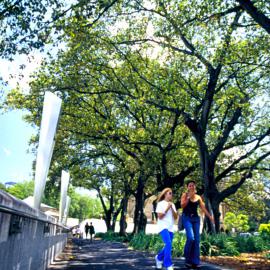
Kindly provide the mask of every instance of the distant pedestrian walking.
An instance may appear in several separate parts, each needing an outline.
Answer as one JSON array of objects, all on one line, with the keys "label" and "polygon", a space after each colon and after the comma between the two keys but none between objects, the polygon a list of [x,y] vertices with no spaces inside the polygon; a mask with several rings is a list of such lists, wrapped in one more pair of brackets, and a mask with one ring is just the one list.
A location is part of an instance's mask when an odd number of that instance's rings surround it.
[{"label": "distant pedestrian walking", "polygon": [[182,220],[186,233],[186,237],[187,237],[185,246],[184,250],[185,262],[186,267],[191,268],[196,268],[200,266],[200,217],[198,216],[197,209],[199,205],[204,213],[208,216],[210,220],[214,223],[214,218],[210,215],[205,206],[200,196],[196,194],[196,183],[193,181],[189,181],[187,184],[187,192],[182,195],[181,200],[181,206],[183,209]]},{"label": "distant pedestrian walking", "polygon": [[89,228],[91,243],[93,239],[93,235],[95,234],[95,230],[93,225],[91,221]]},{"label": "distant pedestrian walking", "polygon": [[82,237],[82,232],[79,226],[78,226],[76,230],[76,234],[77,238],[81,239]]},{"label": "distant pedestrian walking", "polygon": [[72,235],[74,239],[76,236],[76,230],[77,232],[76,227],[73,227],[72,230]]},{"label": "distant pedestrian walking", "polygon": [[157,227],[158,227],[158,231],[165,245],[163,249],[155,256],[156,268],[162,269],[162,265],[168,270],[173,270],[172,258],[171,255],[172,249],[173,231],[173,227],[178,215],[175,206],[172,202],[172,190],[169,188],[165,188],[160,194],[158,198],[158,203],[156,208],[156,212],[158,216]]},{"label": "distant pedestrian walking", "polygon": [[86,238],[87,240],[87,236],[89,232],[90,228],[90,227],[87,221],[85,227],[85,232]]}]

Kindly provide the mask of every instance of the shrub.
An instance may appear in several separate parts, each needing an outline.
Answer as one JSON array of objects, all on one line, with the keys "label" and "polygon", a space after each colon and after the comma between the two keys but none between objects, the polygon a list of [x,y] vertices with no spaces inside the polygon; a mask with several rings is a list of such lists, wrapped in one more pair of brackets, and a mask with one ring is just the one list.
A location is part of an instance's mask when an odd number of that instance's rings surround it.
[{"label": "shrub", "polygon": [[173,256],[178,257],[183,256],[184,252],[184,248],[186,239],[186,236],[183,234],[178,232],[174,234],[173,245]]},{"label": "shrub", "polygon": [[268,224],[260,224],[259,229],[260,234],[265,237],[270,237],[270,223]]},{"label": "shrub", "polygon": [[203,255],[216,256],[220,255],[221,256],[235,256],[239,255],[239,252],[237,248],[236,242],[233,237],[228,236],[224,234],[219,234],[213,235],[207,234],[203,234],[202,237],[201,245],[202,253]]},{"label": "shrub", "polygon": [[260,236],[250,236],[246,237],[239,236],[235,237],[235,238],[239,252],[251,252],[249,253],[255,252],[259,252],[267,250],[269,248],[269,244]]},{"label": "shrub", "polygon": [[140,250],[148,250],[150,242],[152,235],[147,235],[141,232],[137,234],[131,239],[129,245],[135,249]]},{"label": "shrub", "polygon": [[[206,234],[201,235],[201,254],[208,256],[236,256],[244,252],[258,252],[265,251],[270,249],[270,242],[268,238],[267,239],[260,235],[256,236],[229,236],[225,234],[218,234],[214,235]],[[121,236],[117,233],[111,232],[105,233],[98,233],[96,236],[109,241],[128,242],[130,247],[139,250],[147,251],[151,252],[156,253],[163,248],[164,244],[161,238],[158,234],[148,234],[140,233],[135,235],[129,234],[125,236]],[[186,238],[185,234],[184,234],[178,232],[174,234],[173,245],[173,256],[176,257],[183,256]]]},{"label": "shrub", "polygon": [[150,241],[148,249],[150,251],[156,253],[162,249],[164,244],[163,243],[159,235],[153,234],[153,236],[152,234],[150,238],[149,242]]},{"label": "shrub", "polygon": [[267,253],[265,256],[266,259],[270,260],[270,253]]},{"label": "shrub", "polygon": [[110,231],[109,231],[105,233],[98,233],[94,236],[97,237],[99,237],[103,239],[103,240],[110,241],[125,242],[129,242],[133,236],[130,234],[125,235],[127,236],[120,236],[119,233],[114,232]]},{"label": "shrub", "polygon": [[205,256],[214,256],[214,255],[219,253],[219,248],[216,246],[212,244],[208,240],[204,240],[202,241],[201,242],[201,254]]}]

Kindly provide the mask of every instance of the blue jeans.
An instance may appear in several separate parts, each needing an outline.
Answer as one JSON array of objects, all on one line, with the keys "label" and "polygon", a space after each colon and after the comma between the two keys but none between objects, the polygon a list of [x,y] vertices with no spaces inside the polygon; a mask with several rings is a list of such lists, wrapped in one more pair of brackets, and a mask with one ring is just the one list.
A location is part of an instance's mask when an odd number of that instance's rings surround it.
[{"label": "blue jeans", "polygon": [[186,261],[186,263],[198,265],[200,264],[200,218],[197,216],[190,217],[184,214],[182,216],[183,220],[183,224],[186,232],[186,237],[187,237],[185,246],[184,250],[184,254]]},{"label": "blue jeans", "polygon": [[172,247],[173,233],[169,231],[167,230],[169,229],[165,229],[161,231],[160,234],[165,245],[163,249],[158,253],[158,260],[163,261],[163,263],[164,267],[168,267],[172,266],[172,256],[171,258]]}]

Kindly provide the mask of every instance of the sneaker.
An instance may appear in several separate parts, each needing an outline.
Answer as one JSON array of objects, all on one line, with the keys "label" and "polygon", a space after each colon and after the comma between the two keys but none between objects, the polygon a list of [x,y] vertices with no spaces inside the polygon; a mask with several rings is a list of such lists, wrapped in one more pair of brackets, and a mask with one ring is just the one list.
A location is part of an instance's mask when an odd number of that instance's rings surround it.
[{"label": "sneaker", "polygon": [[158,269],[162,269],[162,266],[163,262],[159,260],[158,259],[158,255],[155,256],[156,268]]},{"label": "sneaker", "polygon": [[167,267],[167,270],[174,270],[173,267],[174,266],[169,266],[171,267]]},{"label": "sneaker", "polygon": [[185,267],[189,268],[193,268],[193,265],[189,263],[185,263]]}]

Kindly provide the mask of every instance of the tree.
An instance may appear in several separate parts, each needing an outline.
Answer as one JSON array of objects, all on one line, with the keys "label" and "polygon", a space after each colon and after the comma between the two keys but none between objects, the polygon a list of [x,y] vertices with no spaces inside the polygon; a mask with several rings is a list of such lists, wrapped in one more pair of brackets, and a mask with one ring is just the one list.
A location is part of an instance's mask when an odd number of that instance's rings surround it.
[{"label": "tree", "polygon": [[[265,188],[261,180],[262,175],[253,175],[253,178],[246,181],[238,192],[232,196],[226,199],[224,202],[229,211],[238,214],[242,213],[248,216],[250,220],[253,220],[257,225],[264,218],[266,214],[267,206],[265,202],[267,196],[265,192]],[[228,182],[228,186],[229,185],[233,184],[233,176]]]},{"label": "tree", "polygon": [[[258,78],[265,78],[264,65],[269,63],[269,58],[266,52],[265,33],[259,31],[252,37],[254,30],[252,26],[244,28],[245,34],[241,35],[242,40],[240,41],[237,34],[246,19],[240,8],[217,11],[217,6],[206,2],[199,6],[186,1],[179,5],[175,3],[162,3],[155,1],[151,1],[151,5],[137,2],[137,5],[129,7],[115,16],[116,20],[123,20],[125,14],[137,13],[141,15],[140,19],[135,16],[126,18],[128,24],[135,26],[121,32],[116,39],[114,44],[119,52],[126,58],[128,63],[135,73],[152,87],[151,92],[145,92],[144,99],[145,103],[174,113],[183,117],[183,121],[190,131],[197,143],[200,159],[206,204],[208,208],[213,210],[216,222],[216,230],[219,230],[219,204],[226,198],[236,193],[245,181],[252,176],[253,170],[264,170],[265,168],[259,166],[261,162],[269,157],[270,153],[264,146],[269,145],[269,126],[264,121],[266,116],[264,108],[253,106],[258,96],[265,91],[265,84],[258,84]],[[163,52],[172,58],[166,61],[176,68],[173,72],[176,78],[181,78],[180,83],[174,77],[172,81],[178,82],[179,87],[190,100],[189,104],[184,104],[177,100],[177,95],[171,103],[171,93],[164,87],[155,84],[153,80],[145,76],[144,72],[132,61],[126,46],[139,45],[142,51],[145,45],[151,48],[151,44],[158,44],[162,48],[169,48]],[[222,190],[218,190],[217,185],[220,181],[226,181],[231,174],[238,174],[238,182]],[[138,27],[147,27],[150,21],[154,30],[150,34],[145,31],[137,31]],[[216,166],[225,157],[231,160],[224,166]],[[253,52],[249,51],[253,46],[256,42],[258,46]],[[266,55],[263,61],[257,55]],[[238,154],[232,153],[238,148]],[[218,20],[222,13],[222,20]],[[118,91],[119,96],[124,94]]]},{"label": "tree", "polygon": [[[85,56],[85,50],[77,46],[79,38],[72,37],[71,49],[65,55],[60,55],[58,64],[54,61],[48,66],[44,66],[44,69],[51,69],[49,75],[41,73],[38,80],[32,84],[32,94],[27,97],[21,97],[18,93],[14,92],[9,95],[14,100],[18,99],[16,104],[20,107],[23,103],[33,114],[29,116],[28,120],[39,124],[40,118],[36,117],[39,112],[41,104],[40,93],[40,86],[58,85],[56,91],[62,93],[64,97],[68,92],[73,94],[65,99],[66,106],[62,113],[63,119],[59,126],[56,148],[56,160],[59,155],[57,163],[69,168],[78,166],[79,175],[74,179],[84,181],[89,188],[87,176],[82,176],[82,169],[92,170],[93,166],[86,161],[97,160],[102,157],[106,160],[105,156],[117,156],[118,162],[122,157],[122,164],[128,158],[122,155],[132,158],[136,164],[137,186],[134,190],[134,195],[136,199],[135,230],[142,230],[145,226],[143,210],[146,180],[151,176],[158,179],[157,182],[159,190],[166,186],[182,185],[185,177],[195,170],[197,160],[190,159],[190,154],[194,158],[193,152],[188,153],[182,150],[183,146],[181,142],[183,137],[189,148],[192,142],[180,132],[179,117],[172,116],[166,112],[162,112],[158,109],[146,110],[143,104],[139,106],[131,100],[124,107],[119,106],[124,102],[120,99],[92,94],[93,87],[106,89],[108,82],[104,85],[94,85],[89,89],[87,83],[84,90],[76,90],[82,88],[82,82],[86,80],[87,74],[80,74],[79,70],[70,75],[69,66],[77,59],[72,56],[81,54],[83,58],[78,69],[83,70],[91,69],[94,77],[102,79],[103,74],[87,58],[92,57],[95,49],[93,45],[98,46],[98,44],[89,44],[91,50]],[[126,73],[124,80],[128,81],[131,71],[125,69],[125,64],[114,71],[103,63],[102,68],[108,70],[107,77],[111,76],[112,88],[121,83],[115,80],[115,71],[121,76]],[[110,210],[106,219],[108,225],[112,210]],[[175,158],[174,152],[181,153],[181,158]],[[136,87],[136,81],[127,87]],[[65,68],[69,73],[69,77],[66,76]],[[102,57],[106,58],[106,50]],[[155,191],[149,189],[148,194]],[[120,167],[113,161],[114,166]],[[91,79],[88,83],[95,83]],[[98,187],[103,185],[99,182]],[[185,167],[188,162],[189,167]]]},{"label": "tree", "polygon": [[0,53],[1,57],[6,57],[10,59],[17,53],[28,53],[33,48],[40,48],[44,43],[48,37],[49,25],[51,17],[47,15],[50,13],[57,15],[57,9],[61,10],[63,2],[55,0],[41,1],[36,1],[32,0],[28,1],[19,1],[5,0],[1,1],[0,10],[0,19],[2,27],[0,33],[1,34]]},{"label": "tree", "polygon": [[0,6],[0,16],[1,28],[0,33],[1,37],[0,48],[0,56],[5,58],[12,59],[15,54],[28,53],[35,48],[40,49],[46,44],[54,42],[55,46],[58,39],[61,39],[62,29],[65,27],[64,22],[67,17],[81,17],[89,20],[89,26],[94,24],[118,1],[90,1],[92,2],[76,0],[69,4],[61,0],[47,0],[43,1],[29,0],[2,0]]},{"label": "tree", "polygon": [[226,229],[227,230],[231,232],[234,227],[235,229],[235,225],[236,215],[234,213],[230,212],[226,213],[226,215],[224,219],[224,222]]},{"label": "tree", "polygon": [[9,193],[17,198],[22,200],[30,196],[33,196],[34,190],[34,181],[23,181],[25,182],[20,182],[8,188],[7,187],[7,192]]},{"label": "tree", "polygon": [[6,191],[6,188],[4,184],[0,183],[0,190]]},{"label": "tree", "polygon": [[248,220],[248,216],[243,214],[241,214],[235,215],[234,213],[230,212],[228,212],[225,217],[224,219],[224,223],[227,230],[232,231],[232,229],[234,229],[238,232],[247,232],[249,229]]},{"label": "tree", "polygon": [[69,216],[73,218],[77,218],[81,221],[88,218],[97,218],[99,219],[103,214],[102,208],[100,203],[98,199],[96,198],[89,198],[89,197],[85,195],[81,195],[74,190],[73,188],[69,188],[69,195],[71,199],[70,209],[69,212]]},{"label": "tree", "polygon": [[[79,155],[78,162],[98,160],[92,156],[98,154],[100,159],[109,150],[95,152],[96,147],[108,143],[117,153],[122,151],[135,161],[137,186],[138,214],[140,210],[146,181],[153,184],[153,177],[159,187],[169,184],[173,178],[178,184],[188,175],[198,176],[197,164],[200,164],[202,184],[207,207],[215,214],[216,230],[219,231],[219,204],[227,198],[235,194],[252,174],[266,170],[269,157],[269,130],[267,101],[262,101],[258,106],[258,97],[262,95],[268,98],[269,43],[265,32],[246,24],[246,16],[241,8],[235,6],[230,2],[228,6],[206,1],[202,3],[194,0],[178,2],[142,1],[121,1],[107,12],[108,20],[100,21],[91,30],[85,18],[70,17],[65,28],[67,51],[59,53],[58,59],[51,59],[50,63],[44,63],[43,71],[31,85],[31,94],[25,98],[14,92],[12,97],[18,97],[16,103],[31,111],[28,121],[39,124],[43,90],[48,88],[59,94],[67,105],[64,109],[58,140],[65,153],[61,161],[65,164],[69,164],[68,155]],[[158,49],[157,56],[152,55],[152,49]],[[186,175],[182,174],[183,168],[188,169]],[[125,22],[128,27],[117,27]],[[234,182],[226,186],[232,177]]]},{"label": "tree", "polygon": [[[270,18],[269,18],[261,11],[254,5],[254,3],[263,7],[267,9],[267,5],[266,1],[259,1],[261,3],[256,3],[257,1],[251,2],[253,1],[247,0],[236,0],[245,11],[262,27],[270,34]],[[268,9],[269,11],[269,8]]]}]

